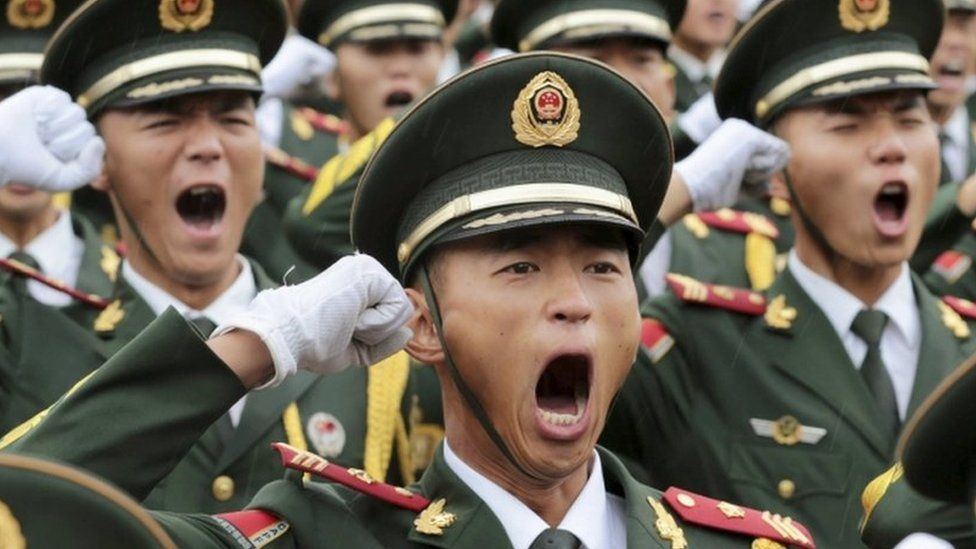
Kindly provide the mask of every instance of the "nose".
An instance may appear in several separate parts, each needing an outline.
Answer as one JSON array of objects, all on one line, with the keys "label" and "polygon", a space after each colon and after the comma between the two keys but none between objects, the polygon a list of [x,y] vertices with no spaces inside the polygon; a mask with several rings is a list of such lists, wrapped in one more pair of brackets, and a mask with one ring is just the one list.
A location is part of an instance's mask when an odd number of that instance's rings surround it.
[{"label": "nose", "polygon": [[552,269],[553,275],[547,282],[547,287],[549,298],[546,304],[546,315],[551,321],[563,323],[579,323],[588,321],[592,314],[593,308],[582,281],[582,274],[567,265],[556,269]]},{"label": "nose", "polygon": [[890,117],[884,117],[884,119],[878,122],[879,128],[878,127],[876,138],[870,150],[871,161],[887,164],[894,164],[903,162],[907,156],[907,147],[904,138],[898,130],[896,121]]},{"label": "nose", "polygon": [[388,59],[387,68],[389,75],[396,78],[405,78],[411,74],[412,55],[406,49],[401,47],[394,50],[390,55]]},{"label": "nose", "polygon": [[188,128],[185,152],[190,160],[207,163],[213,162],[220,159],[223,155],[224,149],[220,134],[220,129],[216,121],[207,116],[199,116]]}]

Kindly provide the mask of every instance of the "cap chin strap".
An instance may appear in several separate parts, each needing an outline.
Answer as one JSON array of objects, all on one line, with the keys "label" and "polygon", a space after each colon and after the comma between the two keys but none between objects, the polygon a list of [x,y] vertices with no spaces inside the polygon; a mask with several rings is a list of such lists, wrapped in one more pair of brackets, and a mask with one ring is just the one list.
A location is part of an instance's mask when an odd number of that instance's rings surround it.
[{"label": "cap chin strap", "polygon": [[158,264],[159,260],[150,247],[148,243],[143,236],[140,230],[120,197],[116,193],[116,201],[124,219],[130,229],[134,234],[141,247],[144,249],[149,256],[151,260]]},{"label": "cap chin strap", "polygon": [[428,306],[444,355],[444,362],[451,376],[453,383],[464,399],[468,407],[473,413],[487,435],[501,453],[521,474],[530,477],[534,477],[524,469],[516,460],[505,442],[495,428],[481,403],[465,382],[452,357],[445,339],[439,307],[435,296],[426,265],[421,265],[419,275],[421,283]]},{"label": "cap chin strap", "polygon": [[782,174],[794,208],[798,215],[806,231],[810,234],[814,241],[822,250],[830,261],[839,255],[829,242],[823,232],[816,226],[803,207],[796,192],[791,178],[786,168],[783,168]]}]

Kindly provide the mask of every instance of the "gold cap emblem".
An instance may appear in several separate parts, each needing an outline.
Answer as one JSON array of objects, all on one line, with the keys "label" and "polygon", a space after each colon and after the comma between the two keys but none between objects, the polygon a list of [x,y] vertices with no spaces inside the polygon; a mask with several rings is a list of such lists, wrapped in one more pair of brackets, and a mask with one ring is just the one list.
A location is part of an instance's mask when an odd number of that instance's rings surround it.
[{"label": "gold cap emblem", "polygon": [[533,147],[549,145],[561,147],[576,140],[580,126],[580,111],[578,102],[571,88],[562,77],[550,70],[537,75],[521,91],[514,104],[511,115],[516,139],[523,144]]},{"label": "gold cap emblem", "polygon": [[880,29],[888,23],[890,14],[890,0],[840,0],[839,7],[839,14],[841,25],[848,30],[859,33],[866,30],[873,31]]},{"label": "gold cap emblem", "polygon": [[212,20],[214,9],[214,0],[160,0],[159,13],[160,22],[163,28],[173,32],[198,31],[208,26]]},{"label": "gold cap emblem", "polygon": [[21,29],[39,29],[44,28],[51,24],[55,10],[55,5],[53,0],[9,0],[6,11],[8,22],[14,27]]}]

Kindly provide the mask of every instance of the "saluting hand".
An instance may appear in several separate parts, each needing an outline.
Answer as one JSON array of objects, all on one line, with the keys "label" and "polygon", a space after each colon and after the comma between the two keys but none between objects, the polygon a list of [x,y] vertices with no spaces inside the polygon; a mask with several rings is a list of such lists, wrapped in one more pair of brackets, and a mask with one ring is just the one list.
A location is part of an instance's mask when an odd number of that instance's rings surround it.
[{"label": "saluting hand", "polygon": [[50,192],[70,191],[88,184],[100,174],[106,145],[89,121],[83,108],[73,102],[66,92],[50,86],[32,86],[0,102],[0,170],[0,186],[12,183],[19,183]]}]

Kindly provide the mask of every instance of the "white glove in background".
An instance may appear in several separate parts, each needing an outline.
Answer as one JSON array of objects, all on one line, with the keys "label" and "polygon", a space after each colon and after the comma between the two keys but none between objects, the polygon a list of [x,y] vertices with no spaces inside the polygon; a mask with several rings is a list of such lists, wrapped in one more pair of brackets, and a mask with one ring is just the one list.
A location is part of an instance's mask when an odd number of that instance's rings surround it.
[{"label": "white glove in background", "polygon": [[345,257],[314,278],[301,284],[264,291],[258,294],[243,314],[220,326],[214,335],[222,334],[234,329],[248,330],[258,335],[267,346],[274,361],[275,376],[265,387],[277,385],[299,368],[322,374],[338,372],[350,366],[370,366],[400,350],[413,335],[404,325],[413,313],[413,308],[398,281],[374,259],[365,255]]},{"label": "white glove in background", "polygon": [[50,192],[70,191],[88,184],[101,173],[105,148],[104,141],[97,135],[84,110],[72,101],[66,92],[50,86],[32,86],[0,102],[0,167],[0,186],[15,182]]},{"label": "white glove in background", "polygon": [[790,156],[789,146],[786,142],[739,119],[728,119],[704,142],[689,156],[675,165],[675,169],[683,179],[691,196],[695,211],[708,211],[730,206],[736,202],[742,182],[757,183],[768,179],[771,175],[785,166]]},{"label": "white glove in background", "polygon": [[331,72],[336,64],[335,56],[325,48],[295,33],[290,33],[275,56],[262,71],[262,82],[266,96],[281,97],[286,97],[297,88]]},{"label": "white glove in background", "polygon": [[679,115],[677,123],[682,130],[696,143],[701,144],[715,131],[719,128],[722,122],[715,105],[713,94],[709,92],[698,99],[683,113]]},{"label": "white glove in background", "polygon": [[953,545],[941,539],[926,533],[916,533],[907,537],[898,544],[894,549],[953,549]]}]

